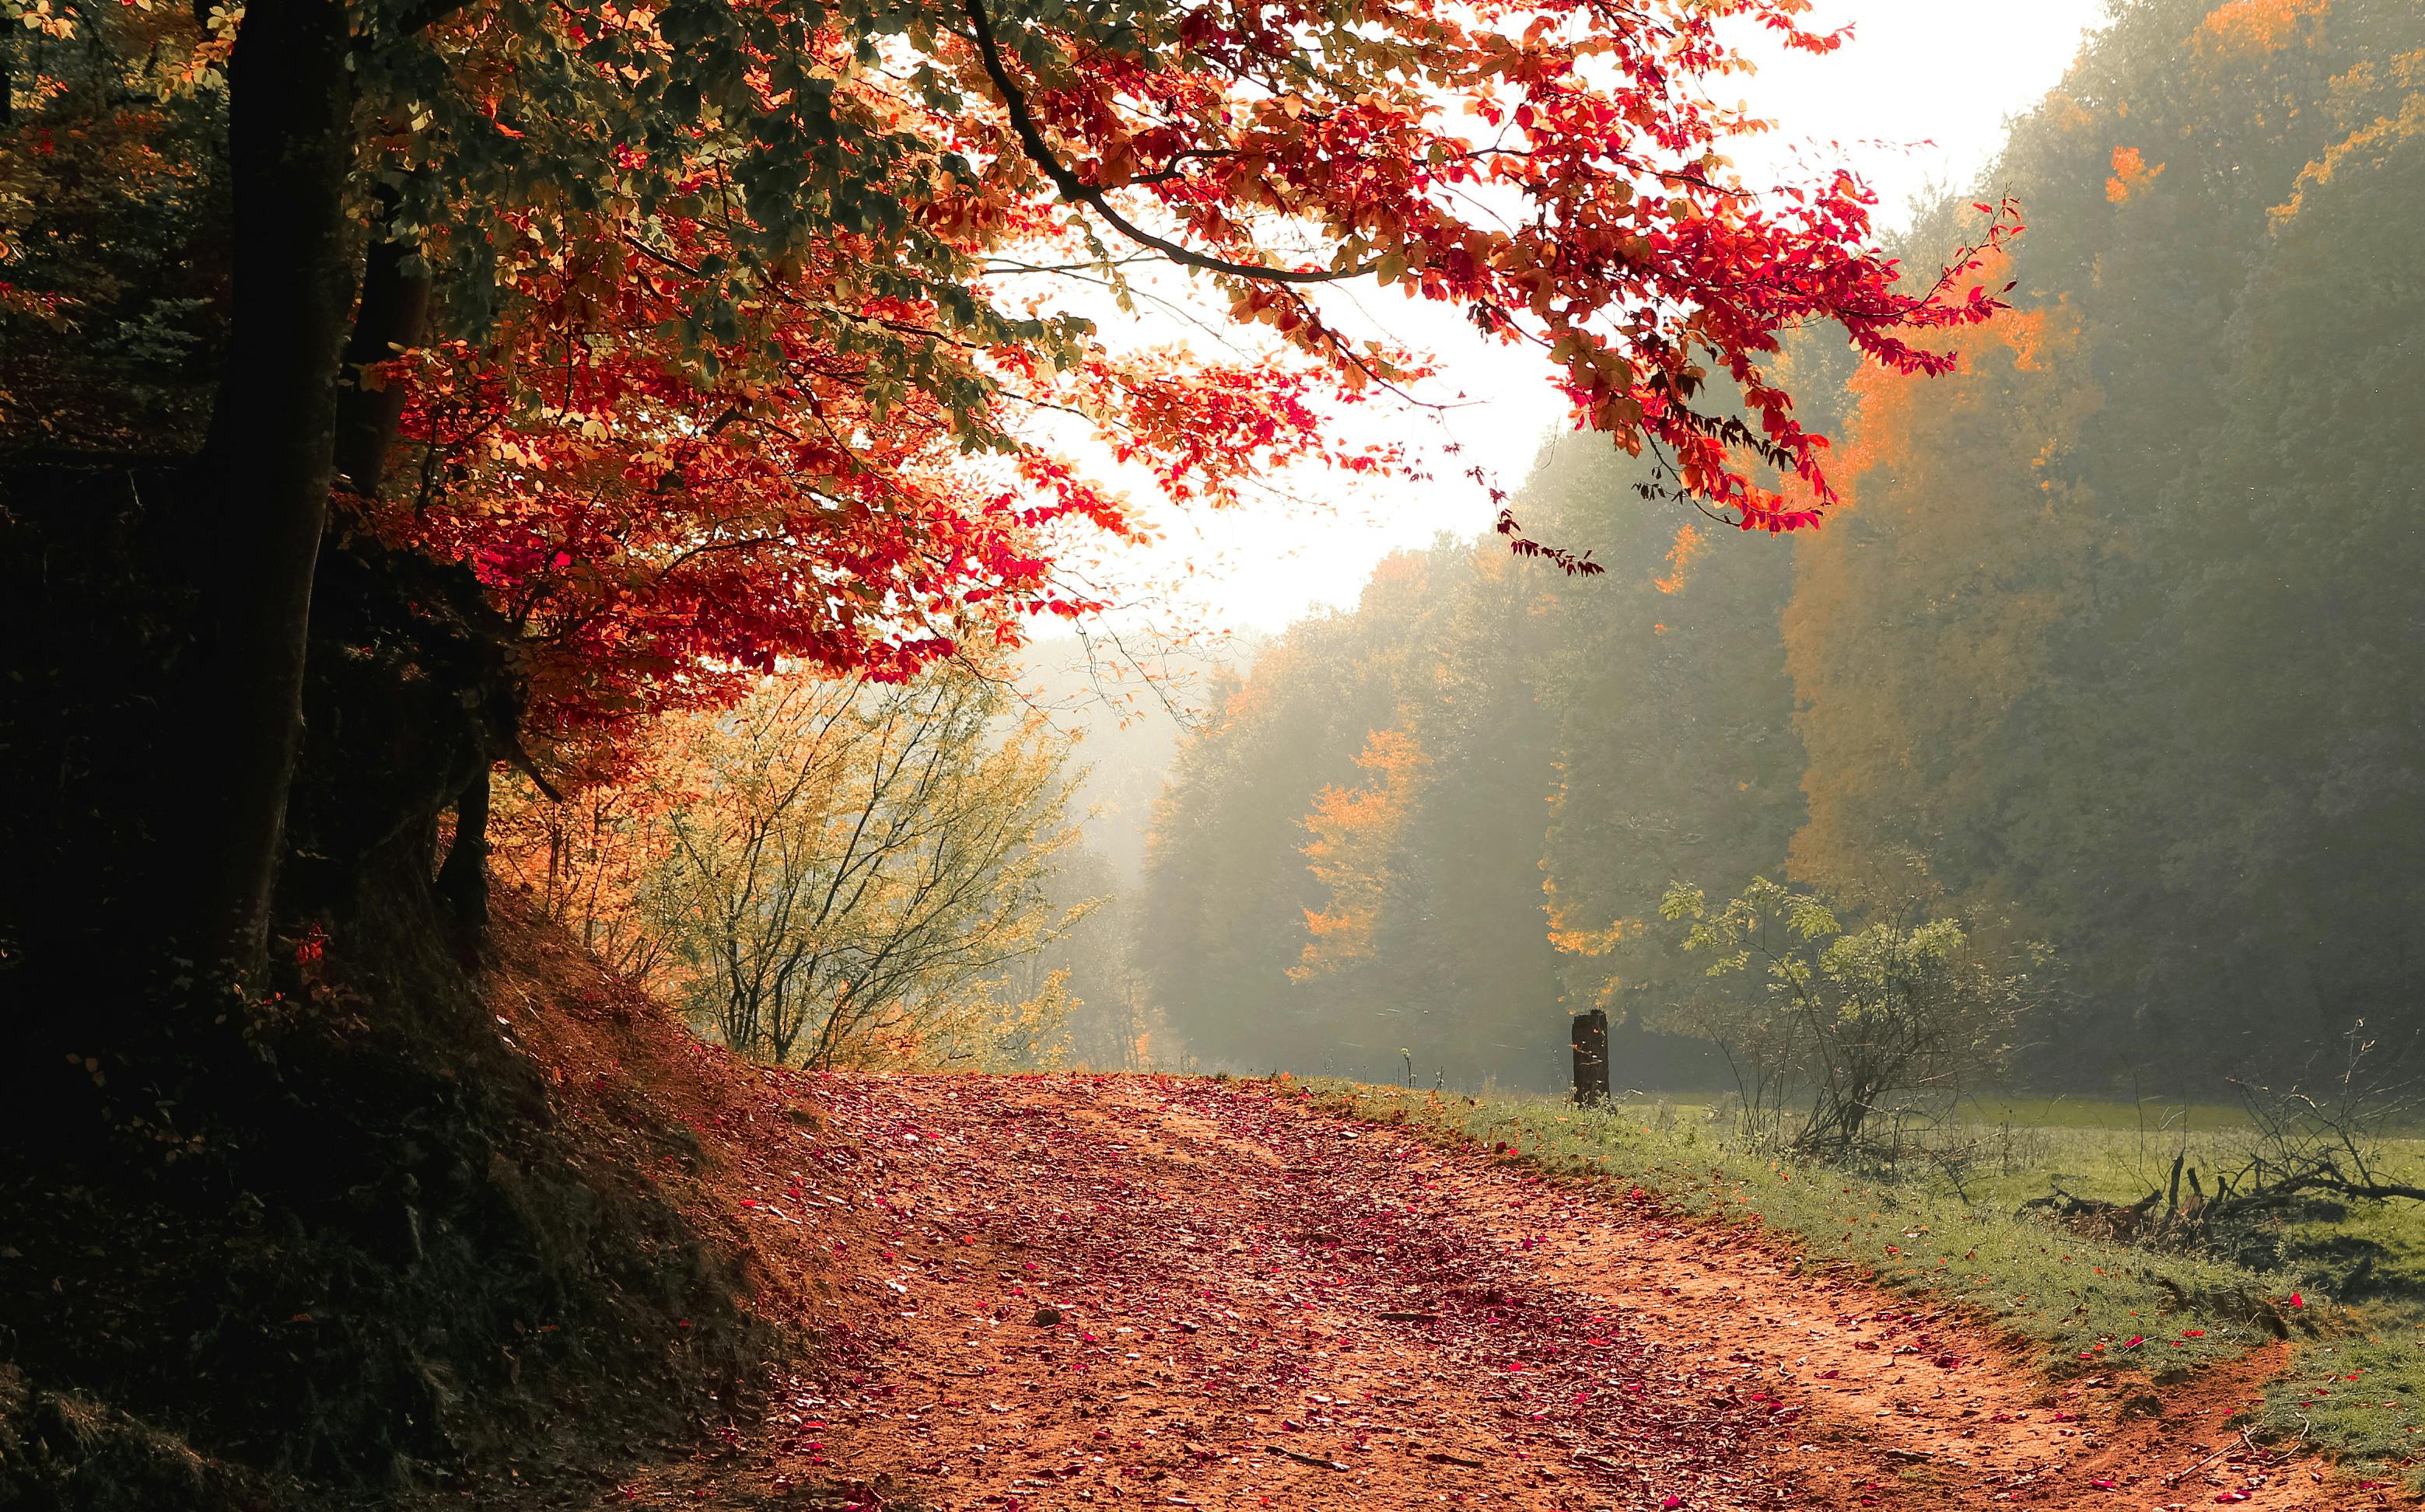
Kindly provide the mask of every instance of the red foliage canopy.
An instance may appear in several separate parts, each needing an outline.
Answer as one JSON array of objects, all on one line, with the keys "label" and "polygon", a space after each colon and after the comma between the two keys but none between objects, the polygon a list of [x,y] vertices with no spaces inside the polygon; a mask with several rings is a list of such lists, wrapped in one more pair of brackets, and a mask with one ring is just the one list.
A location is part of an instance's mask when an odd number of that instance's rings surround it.
[{"label": "red foliage canopy", "polygon": [[[1849,173],[1756,192],[1734,180],[1720,147],[1761,126],[1709,103],[1705,82],[1743,68],[1728,29],[1763,28],[1814,52],[1841,40],[1801,29],[1806,0],[1486,0],[1482,3],[963,4],[926,13],[779,0],[685,0],[666,8],[588,0],[538,16],[469,8],[431,30],[425,45],[458,105],[385,141],[383,166],[458,312],[452,337],[383,365],[412,395],[388,487],[366,519],[388,540],[471,563],[528,641],[538,738],[560,742],[671,704],[711,700],[781,658],[905,677],[972,635],[1011,637],[1022,617],[1092,608],[1053,572],[1061,530],[1131,531],[1125,502],[1052,443],[1073,417],[1172,496],[1218,506],[1269,470],[1308,461],[1369,471],[1399,460],[1326,439],[1336,407],[1421,381],[1415,358],[1341,330],[1318,298],[1321,285],[1360,278],[1464,308],[1481,332],[1544,352],[1583,424],[1660,457],[1679,488],[1749,529],[1804,526],[1831,501],[1822,452],[1766,366],[1787,330],[1825,319],[1885,367],[1933,374],[1954,360],[1924,333],[1982,321],[2000,305],[1970,281],[1978,250],[1919,287],[1872,244],[1872,196]],[[1128,311],[1140,262],[1210,284],[1233,322],[1268,332],[1242,357],[1115,347],[1093,323],[1021,292],[1082,279]],[[2017,227],[1995,206],[1979,241],[1989,249]],[[1502,509],[1516,548],[1586,566],[1525,539]],[[1792,505],[1761,470],[1798,481]]]}]

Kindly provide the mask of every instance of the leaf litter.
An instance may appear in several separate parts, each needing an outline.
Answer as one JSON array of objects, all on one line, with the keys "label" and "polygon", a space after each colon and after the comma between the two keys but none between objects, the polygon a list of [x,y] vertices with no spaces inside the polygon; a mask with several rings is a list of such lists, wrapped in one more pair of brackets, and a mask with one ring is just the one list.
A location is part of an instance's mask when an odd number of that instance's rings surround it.
[{"label": "leaf litter", "polygon": [[1453,1152],[1309,1107],[1269,1083],[1054,1073],[1017,1077],[825,1076],[795,1082],[816,1098],[830,1202],[803,1231],[827,1264],[829,1347],[819,1375],[794,1383],[755,1437],[617,1488],[616,1505],[1036,1511],[1086,1507],[1392,1508],[1415,1505],[1678,1512],[1799,1507],[2357,1508],[2407,1504],[2241,1434],[2237,1417],[2282,1363],[2278,1346],[2165,1389],[2126,1373],[2053,1385],[1964,1317],[1802,1267],[1791,1250],[1760,1236],[1668,1214],[1650,1197],[1562,1184],[1485,1154]]}]

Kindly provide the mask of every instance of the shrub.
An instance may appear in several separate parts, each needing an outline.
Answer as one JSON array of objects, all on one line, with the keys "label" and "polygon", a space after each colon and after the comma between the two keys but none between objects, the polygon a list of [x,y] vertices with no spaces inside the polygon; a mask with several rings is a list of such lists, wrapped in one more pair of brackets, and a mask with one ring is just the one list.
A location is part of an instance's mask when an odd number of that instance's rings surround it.
[{"label": "shrub", "polygon": [[1862,1155],[1877,1125],[1923,1115],[2000,1067],[2034,991],[2032,973],[1982,958],[1959,919],[1917,921],[1914,908],[1849,933],[1825,899],[1757,877],[1741,895],[1713,911],[1700,888],[1673,884],[1661,906],[1663,918],[1685,925],[1684,949],[1710,956],[1710,983],[1683,1009],[1686,1026],[1716,1045],[1736,1078],[1745,1134],[1811,1157],[1842,1161]]}]

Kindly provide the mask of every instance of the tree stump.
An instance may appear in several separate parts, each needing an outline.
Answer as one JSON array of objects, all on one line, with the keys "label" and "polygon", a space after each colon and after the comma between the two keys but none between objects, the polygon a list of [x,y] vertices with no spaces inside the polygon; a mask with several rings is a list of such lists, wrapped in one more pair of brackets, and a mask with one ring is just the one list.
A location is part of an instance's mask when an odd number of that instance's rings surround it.
[{"label": "tree stump", "polygon": [[1607,1102],[1610,1093],[1608,1056],[1608,1020],[1605,1011],[1595,1009],[1574,1016],[1572,1025],[1574,1101],[1582,1106],[1595,1106]]}]

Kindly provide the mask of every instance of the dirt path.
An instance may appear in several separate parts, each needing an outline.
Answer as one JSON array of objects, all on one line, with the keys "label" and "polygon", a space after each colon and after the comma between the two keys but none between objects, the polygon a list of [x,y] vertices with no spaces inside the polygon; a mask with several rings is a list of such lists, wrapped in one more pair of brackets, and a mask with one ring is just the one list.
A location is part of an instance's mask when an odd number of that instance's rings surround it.
[{"label": "dirt path", "polygon": [[618,1491],[623,1505],[1058,1509],[1112,1505],[1320,1508],[1443,1505],[1673,1511],[1769,1507],[2325,1508],[2396,1504],[2252,1448],[2224,1422],[2272,1363],[2263,1359],[2152,1395],[2144,1382],[2098,1380],[2050,1390],[1965,1326],[1855,1286],[1800,1278],[1776,1251],[1704,1226],[1669,1223],[1646,1203],[1601,1200],[1231,1084],[1062,1076],[833,1080],[822,1166],[770,1201],[770,1222],[811,1209],[840,1281],[831,1311],[850,1343],[822,1382],[800,1388],[762,1441]]}]

